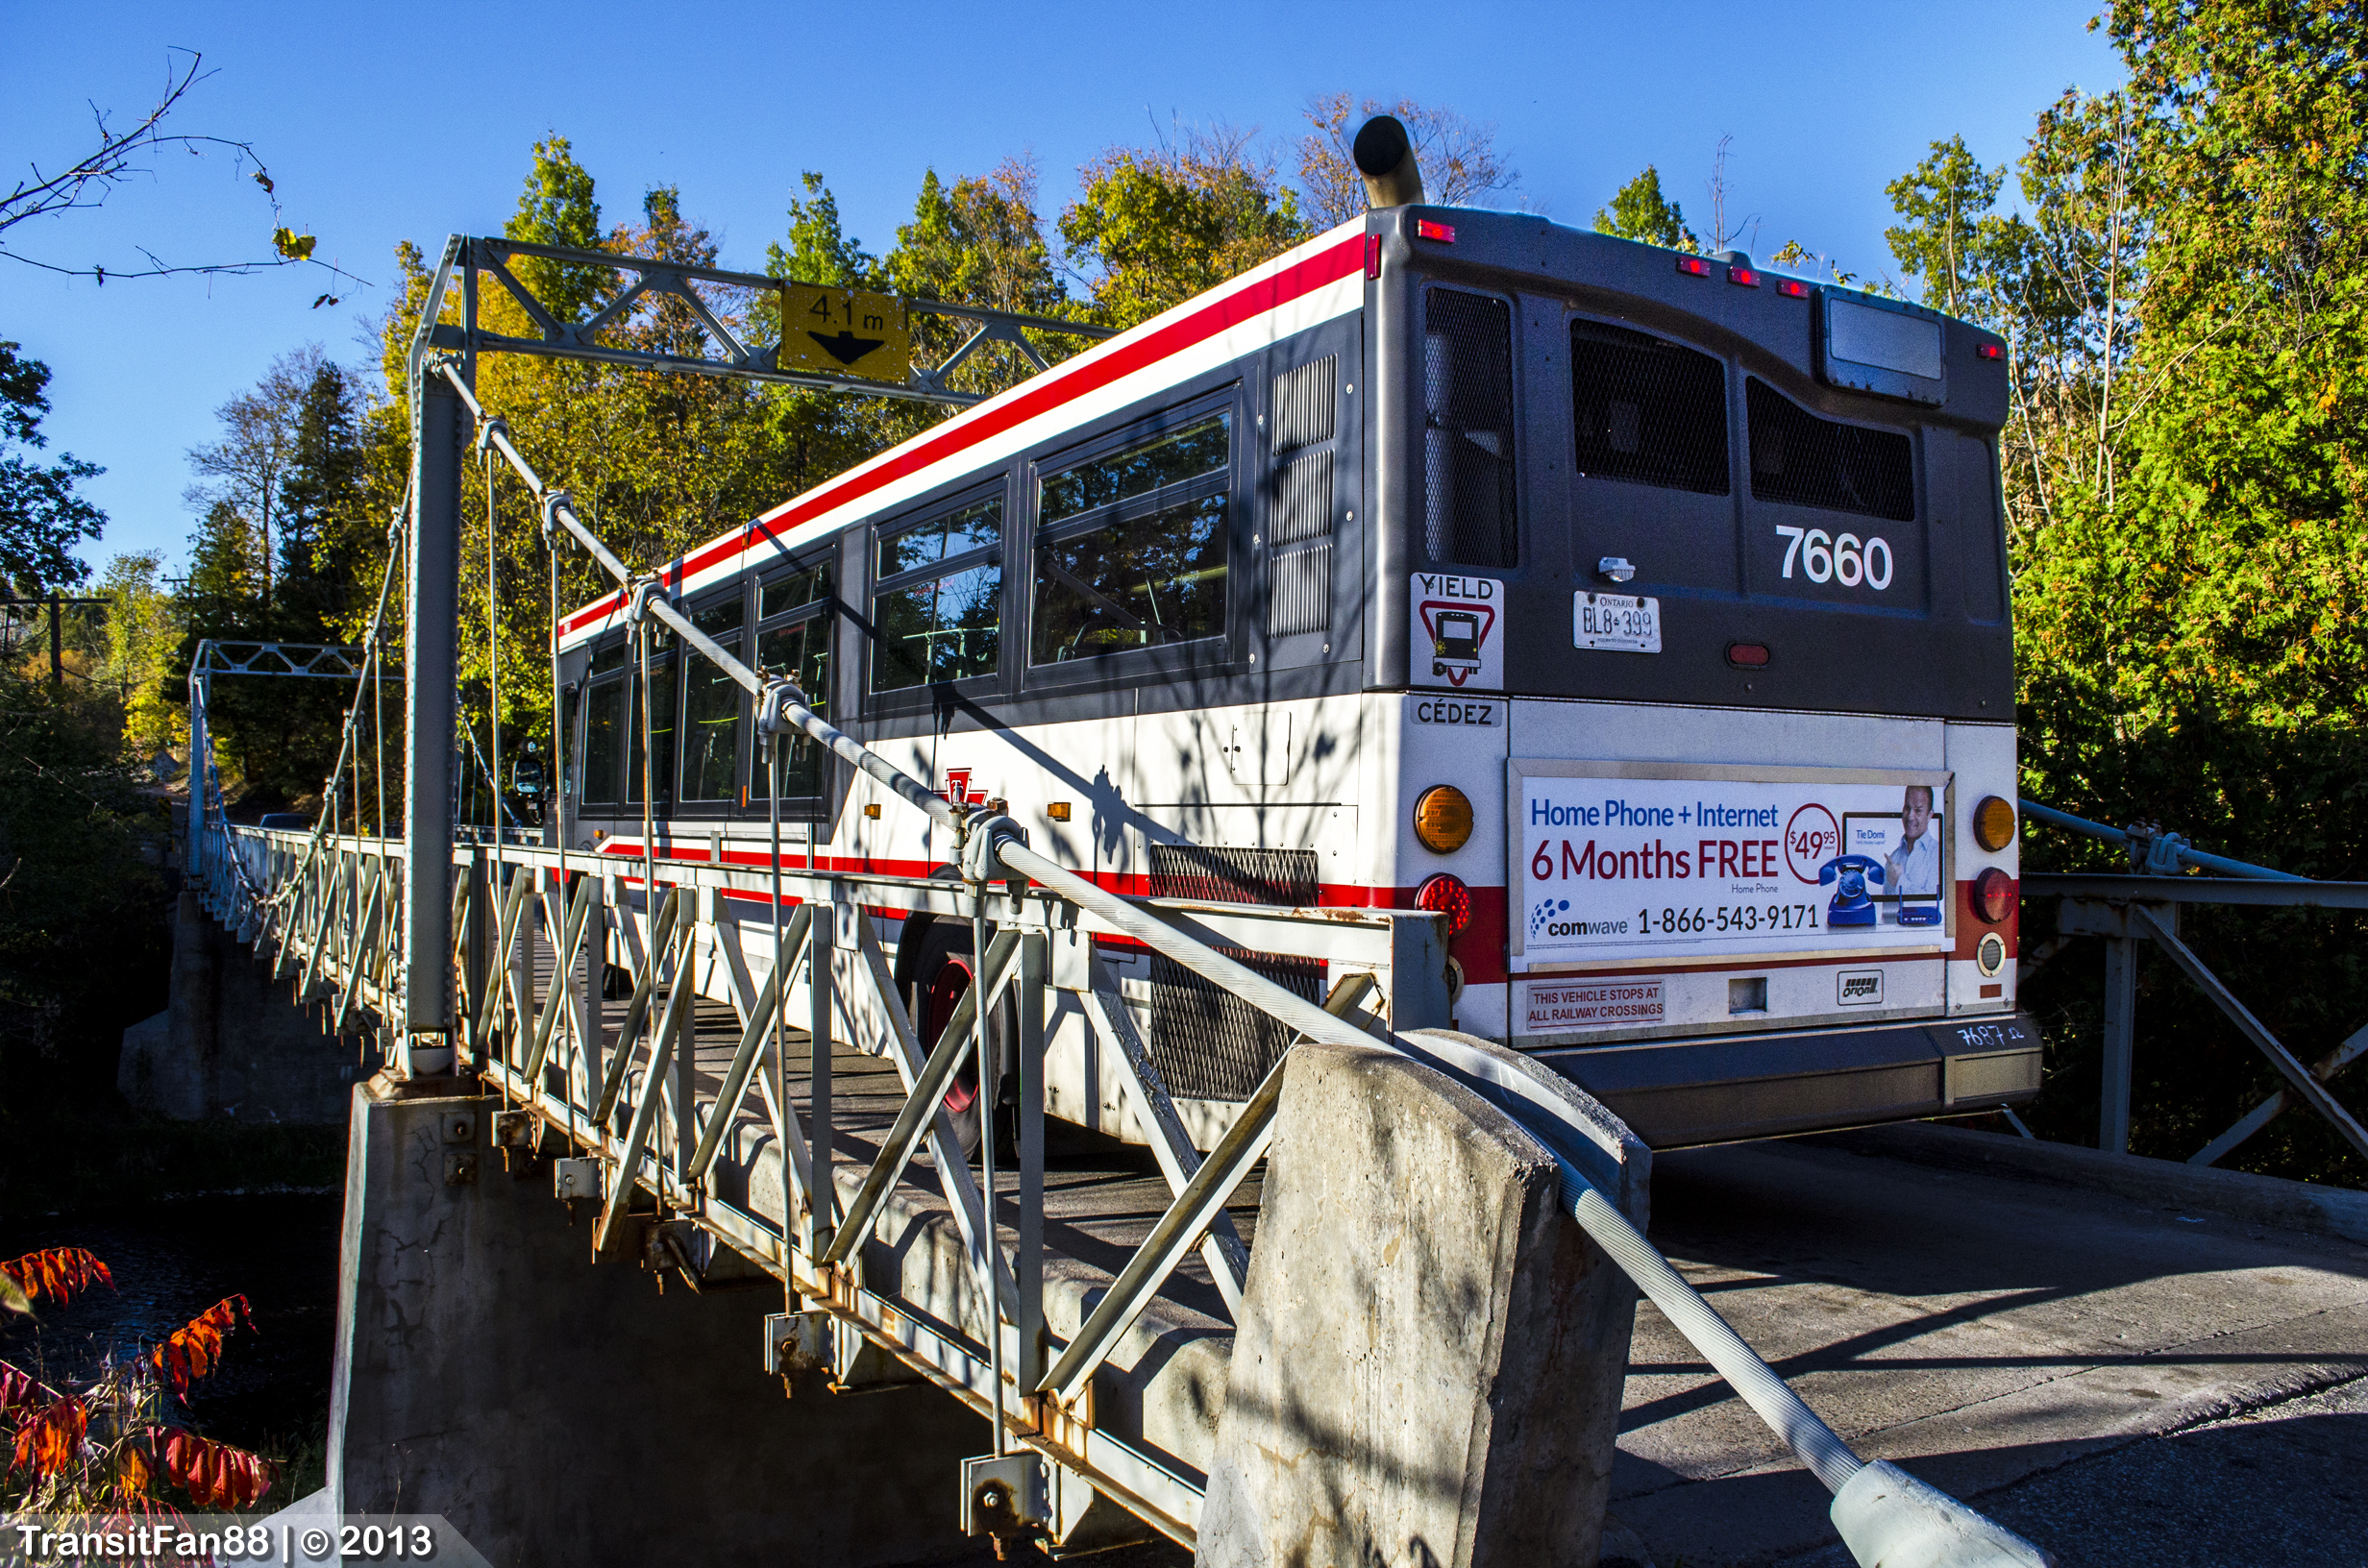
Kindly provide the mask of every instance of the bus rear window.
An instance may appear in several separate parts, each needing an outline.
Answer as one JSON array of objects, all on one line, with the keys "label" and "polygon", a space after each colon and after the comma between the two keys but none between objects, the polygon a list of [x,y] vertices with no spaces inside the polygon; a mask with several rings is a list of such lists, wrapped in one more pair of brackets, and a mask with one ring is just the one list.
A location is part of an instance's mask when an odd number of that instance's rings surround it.
[{"label": "bus rear window", "polygon": [[1455,289],[1434,286],[1425,295],[1424,411],[1425,525],[1427,553],[1438,563],[1494,568],[1517,566],[1511,311],[1506,300]]},{"label": "bus rear window", "polygon": [[1572,380],[1578,472],[1592,477],[1723,497],[1731,490],[1724,363],[1711,355],[1634,331],[1584,320],[1571,322]]},{"label": "bus rear window", "polygon": [[1756,379],[1746,378],[1753,499],[1900,521],[1912,521],[1915,517],[1912,445],[1906,433],[1819,418]]}]

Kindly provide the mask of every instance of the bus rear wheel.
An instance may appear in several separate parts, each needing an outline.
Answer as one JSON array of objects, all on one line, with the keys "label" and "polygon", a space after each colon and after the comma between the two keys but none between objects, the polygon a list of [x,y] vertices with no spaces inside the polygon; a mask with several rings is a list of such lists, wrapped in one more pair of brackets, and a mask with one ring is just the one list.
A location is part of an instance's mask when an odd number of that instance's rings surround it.
[{"label": "bus rear wheel", "polygon": [[[970,929],[963,923],[937,920],[926,933],[916,970],[914,1017],[925,1051],[933,1051],[975,980],[976,965]],[[1007,1080],[1015,1064],[1007,1045],[1017,1035],[1016,1002],[1007,994],[988,1017],[988,1053],[996,1085],[993,1117],[999,1164],[1016,1158],[1017,1108]],[[965,1159],[979,1159],[981,1115],[975,1048],[967,1051],[943,1102]]]}]

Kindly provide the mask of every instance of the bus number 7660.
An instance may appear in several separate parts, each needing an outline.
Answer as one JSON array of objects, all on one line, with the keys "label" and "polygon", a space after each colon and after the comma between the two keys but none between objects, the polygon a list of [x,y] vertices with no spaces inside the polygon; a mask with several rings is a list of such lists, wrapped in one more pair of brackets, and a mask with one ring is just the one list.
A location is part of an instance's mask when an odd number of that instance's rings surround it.
[{"label": "bus number 7660", "polygon": [[1862,542],[1852,532],[1831,537],[1825,530],[1779,525],[1774,531],[1788,541],[1780,576],[1787,579],[1793,577],[1796,558],[1808,579],[1820,584],[1834,579],[1848,587],[1862,583],[1879,591],[1887,589],[1893,577],[1893,556],[1887,542],[1880,536],[1870,536]]}]

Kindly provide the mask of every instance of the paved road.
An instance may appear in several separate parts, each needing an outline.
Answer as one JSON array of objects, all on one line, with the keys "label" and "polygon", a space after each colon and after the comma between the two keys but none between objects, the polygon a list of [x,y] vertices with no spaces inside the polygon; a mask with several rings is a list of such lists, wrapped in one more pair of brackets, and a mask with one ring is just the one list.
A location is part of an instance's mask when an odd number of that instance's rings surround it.
[{"label": "paved road", "polygon": [[[2073,1568],[2126,1564],[2368,1563],[2368,1248],[2035,1183],[1918,1166],[1813,1143],[1780,1142],[1666,1155],[1655,1161],[1653,1236],[1684,1273],[1862,1455],[1896,1461],[2030,1534]],[[1612,1508],[1662,1568],[1780,1563],[1843,1568],[1822,1491],[1648,1304],[1640,1308]]]}]

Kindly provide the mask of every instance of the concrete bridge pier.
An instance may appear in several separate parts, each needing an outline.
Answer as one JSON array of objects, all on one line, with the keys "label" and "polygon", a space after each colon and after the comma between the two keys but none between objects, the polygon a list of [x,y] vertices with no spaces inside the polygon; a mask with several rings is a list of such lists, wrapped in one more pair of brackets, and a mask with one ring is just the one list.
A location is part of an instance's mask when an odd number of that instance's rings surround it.
[{"label": "concrete bridge pier", "polygon": [[588,1205],[573,1220],[554,1195],[548,1160],[514,1177],[490,1140],[496,1098],[389,1097],[382,1079],[354,1091],[327,1482],[339,1512],[437,1512],[501,1568],[687,1560],[712,1565],[801,1563],[849,1568],[926,1560],[976,1548],[958,1532],[959,1461],[991,1446],[986,1423],[937,1388],[919,1384],[839,1398],[824,1390],[821,1373],[787,1399],[780,1380],[762,1373],[763,1318],[783,1306],[777,1281],[694,1294],[677,1277],[662,1293],[635,1258],[592,1262]]}]

